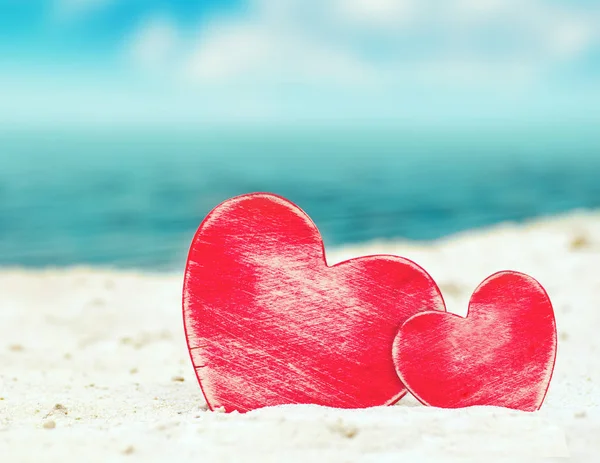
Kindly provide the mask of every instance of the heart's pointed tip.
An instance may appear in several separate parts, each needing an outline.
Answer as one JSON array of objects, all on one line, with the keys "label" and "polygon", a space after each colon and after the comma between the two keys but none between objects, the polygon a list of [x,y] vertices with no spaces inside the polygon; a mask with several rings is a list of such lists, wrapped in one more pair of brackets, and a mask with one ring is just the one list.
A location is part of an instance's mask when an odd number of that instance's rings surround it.
[{"label": "heart's pointed tip", "polygon": [[488,412],[491,410],[497,411],[501,413],[520,412],[527,413],[534,413],[540,410],[541,405],[530,405],[508,404],[504,404],[492,401],[484,403],[482,402],[475,403],[453,404],[454,405],[429,403],[418,399],[423,405],[433,408],[445,410],[458,410],[463,409],[476,410],[480,410],[483,412]]}]

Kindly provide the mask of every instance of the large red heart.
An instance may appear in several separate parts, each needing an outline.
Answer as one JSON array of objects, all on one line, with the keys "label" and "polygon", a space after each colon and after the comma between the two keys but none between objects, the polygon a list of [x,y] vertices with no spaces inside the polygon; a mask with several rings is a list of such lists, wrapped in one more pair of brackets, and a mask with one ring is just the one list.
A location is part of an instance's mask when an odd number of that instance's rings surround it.
[{"label": "large red heart", "polygon": [[475,291],[470,300],[468,316],[464,318],[450,313],[431,312],[418,314],[410,318],[401,328],[395,340],[393,354],[397,372],[408,389],[424,404],[446,408],[456,408],[477,405],[493,405],[533,412],[541,407],[553,372],[557,345],[555,320],[550,299],[540,284],[529,276],[514,272],[500,272],[486,279]]},{"label": "large red heart", "polygon": [[396,374],[392,358],[392,344],[398,329],[410,316],[424,310],[445,310],[442,297],[432,278],[413,262],[394,256],[372,256],[354,259],[330,267],[326,264],[322,239],[316,227],[305,213],[287,200],[270,194],[252,194],[231,199],[216,207],[202,223],[192,243],[186,268],[183,296],[184,319],[189,350],[204,396],[211,409],[222,407],[227,411],[246,411],[266,406],[296,403],[309,403],[341,408],[360,408],[394,403],[407,392]]}]

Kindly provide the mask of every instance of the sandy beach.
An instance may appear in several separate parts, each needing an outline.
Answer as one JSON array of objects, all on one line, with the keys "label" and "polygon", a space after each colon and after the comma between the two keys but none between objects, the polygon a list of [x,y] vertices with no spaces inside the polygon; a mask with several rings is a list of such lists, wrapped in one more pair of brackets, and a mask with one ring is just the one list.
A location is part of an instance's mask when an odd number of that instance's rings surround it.
[{"label": "sandy beach", "polygon": [[471,292],[487,275],[507,268],[531,274],[543,284],[553,301],[559,336],[558,354],[554,376],[543,408],[534,414],[490,407],[444,410],[425,407],[408,395],[395,406],[358,410],[340,410],[309,406],[287,406],[264,409],[242,415],[208,411],[189,360],[181,318],[181,274],[152,274],[84,268],[36,270],[0,269],[0,458],[1,462],[220,461],[332,461],[481,461],[484,456],[509,461],[531,461],[537,458],[571,457],[572,461],[598,461],[600,438],[600,213],[579,212],[520,225],[505,225],[464,233],[427,244],[384,241],[327,251],[329,264],[360,255],[391,253],[410,258],[428,270],[441,287],[449,311],[464,315]]}]

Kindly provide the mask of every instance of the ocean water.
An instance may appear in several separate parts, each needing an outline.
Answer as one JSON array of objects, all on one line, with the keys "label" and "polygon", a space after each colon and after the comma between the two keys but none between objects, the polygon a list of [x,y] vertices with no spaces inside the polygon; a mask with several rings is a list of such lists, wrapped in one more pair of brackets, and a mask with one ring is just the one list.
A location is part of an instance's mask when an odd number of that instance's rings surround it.
[{"label": "ocean water", "polygon": [[24,132],[0,134],[0,266],[20,266],[43,267],[82,264],[158,269],[182,269],[190,240],[205,215],[220,202],[232,196],[255,191],[270,191],[287,197],[309,213],[321,231],[327,247],[381,238],[431,240],[464,230],[506,221],[518,221],[580,208],[600,208],[600,137],[595,130],[554,129],[436,131],[430,130],[330,130],[314,131],[224,130],[189,132]]}]

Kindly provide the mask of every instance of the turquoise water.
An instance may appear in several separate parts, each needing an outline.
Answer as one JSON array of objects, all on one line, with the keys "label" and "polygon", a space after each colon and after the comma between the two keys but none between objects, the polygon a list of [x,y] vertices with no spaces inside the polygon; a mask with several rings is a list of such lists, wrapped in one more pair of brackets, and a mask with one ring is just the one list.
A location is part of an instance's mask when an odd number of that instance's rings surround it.
[{"label": "turquoise water", "polygon": [[464,132],[400,131],[217,131],[210,133],[16,133],[0,135],[0,265],[49,266],[88,264],[157,269],[181,268],[194,231],[208,211],[227,197],[254,191],[271,191],[287,197],[307,211],[322,231],[326,245],[338,245],[380,238],[403,238],[430,240],[467,229],[505,221],[514,221],[581,208],[600,208],[600,137],[592,131],[538,130],[473,130]]}]

